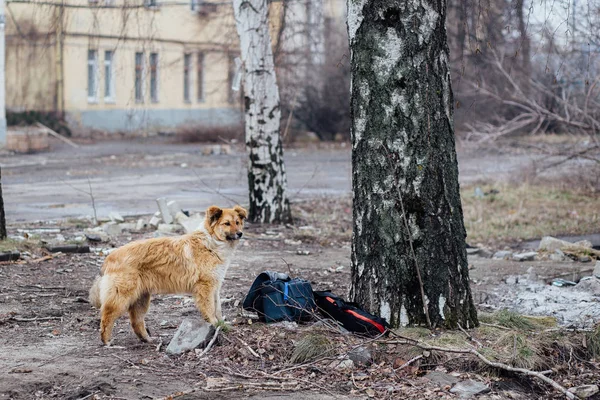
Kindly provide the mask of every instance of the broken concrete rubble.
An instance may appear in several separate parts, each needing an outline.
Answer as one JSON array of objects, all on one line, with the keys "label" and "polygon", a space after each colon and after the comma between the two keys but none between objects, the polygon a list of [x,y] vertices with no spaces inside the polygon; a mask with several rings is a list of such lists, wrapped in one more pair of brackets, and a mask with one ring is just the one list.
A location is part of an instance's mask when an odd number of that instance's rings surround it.
[{"label": "broken concrete rubble", "polygon": [[202,319],[185,319],[180,325],[173,338],[165,351],[170,354],[179,354],[196,348],[211,338],[214,327],[210,324]]},{"label": "broken concrete rubble", "polygon": [[157,204],[163,220],[166,224],[171,224],[173,221],[173,217],[169,211],[169,209],[167,203],[167,199],[163,197],[156,199]]},{"label": "broken concrete rubble", "polygon": [[512,258],[515,261],[532,261],[534,260],[538,253],[536,252],[525,252],[527,253],[514,254]]},{"label": "broken concrete rubble", "polygon": [[109,213],[109,217],[112,222],[121,223],[125,222],[125,220],[118,212],[114,212],[114,211]]},{"label": "broken concrete rubble", "polygon": [[154,228],[156,229],[162,220],[162,215],[160,212],[156,212],[151,218],[149,222],[149,225]]}]

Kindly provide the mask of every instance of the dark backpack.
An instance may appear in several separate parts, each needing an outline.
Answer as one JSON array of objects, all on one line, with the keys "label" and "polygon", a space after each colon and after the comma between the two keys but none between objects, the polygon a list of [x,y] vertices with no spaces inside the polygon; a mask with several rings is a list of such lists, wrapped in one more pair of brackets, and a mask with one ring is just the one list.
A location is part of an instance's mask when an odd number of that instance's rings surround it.
[{"label": "dark backpack", "polygon": [[317,308],[313,296],[313,292],[310,283],[306,280],[298,278],[291,278],[286,274],[267,271],[262,273],[256,278],[249,291],[243,303],[243,308],[248,311],[256,312],[259,316],[259,320],[263,322],[294,321],[298,322],[307,321],[311,319]]},{"label": "dark backpack", "polygon": [[348,331],[371,336],[375,336],[385,334],[389,325],[385,319],[371,314],[361,309],[358,304],[345,301],[332,293],[327,291],[315,291],[313,294],[320,313],[327,318],[330,318],[340,322]]}]

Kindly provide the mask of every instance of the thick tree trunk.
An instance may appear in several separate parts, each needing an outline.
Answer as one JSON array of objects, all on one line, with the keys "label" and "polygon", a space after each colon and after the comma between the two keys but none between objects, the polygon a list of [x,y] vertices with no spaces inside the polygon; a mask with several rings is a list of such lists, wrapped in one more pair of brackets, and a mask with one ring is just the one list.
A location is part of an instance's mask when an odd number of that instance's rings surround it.
[{"label": "thick tree trunk", "polygon": [[249,219],[256,222],[267,223],[291,222],[291,213],[286,191],[287,183],[283,158],[283,150],[280,138],[280,102],[274,67],[269,28],[267,0],[234,0],[233,4],[242,57],[245,67],[244,87],[246,144],[249,154],[248,174],[249,190]]},{"label": "thick tree trunk", "polygon": [[6,225],[5,218],[4,205],[2,192],[1,179],[1,169],[0,172],[0,240],[2,240],[6,239],[7,235]]},{"label": "thick tree trunk", "polygon": [[525,20],[524,13],[524,0],[517,0],[515,6],[516,10],[518,27],[520,35],[520,49],[522,61],[522,68],[525,78],[530,78],[531,74],[531,63],[530,46],[530,42],[527,31],[527,24]]},{"label": "thick tree trunk", "polygon": [[352,280],[351,297],[371,311],[387,318],[393,326],[412,324],[434,327],[469,328],[478,324],[469,284],[464,227],[458,180],[458,171],[453,128],[453,97],[449,73],[447,40],[445,26],[446,1],[429,0],[348,0],[348,29],[351,48],[352,80],[353,211],[354,221],[352,252]]}]

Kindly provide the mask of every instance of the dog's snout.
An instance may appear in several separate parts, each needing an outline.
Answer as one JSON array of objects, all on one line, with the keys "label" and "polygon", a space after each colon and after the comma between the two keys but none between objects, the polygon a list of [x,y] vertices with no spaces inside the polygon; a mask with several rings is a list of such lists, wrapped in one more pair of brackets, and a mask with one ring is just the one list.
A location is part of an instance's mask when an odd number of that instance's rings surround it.
[{"label": "dog's snout", "polygon": [[237,237],[240,238],[244,235],[243,234],[242,232],[237,232]]}]

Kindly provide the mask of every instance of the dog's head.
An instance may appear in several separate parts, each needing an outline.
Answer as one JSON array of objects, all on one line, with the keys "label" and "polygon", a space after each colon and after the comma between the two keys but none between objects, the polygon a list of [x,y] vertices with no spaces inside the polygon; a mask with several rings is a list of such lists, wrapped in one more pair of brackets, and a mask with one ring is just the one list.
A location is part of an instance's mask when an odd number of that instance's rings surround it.
[{"label": "dog's head", "polygon": [[244,222],[247,217],[247,211],[239,205],[229,209],[223,209],[216,206],[211,206],[206,210],[205,227],[209,234],[219,241],[235,243],[242,237],[243,233],[242,233]]}]

